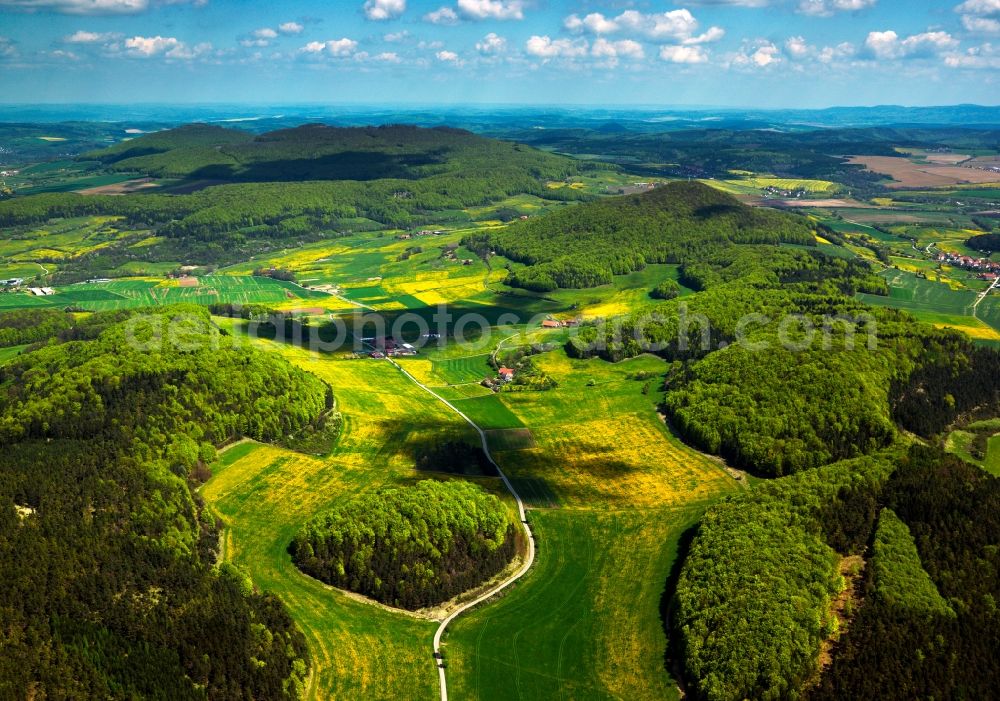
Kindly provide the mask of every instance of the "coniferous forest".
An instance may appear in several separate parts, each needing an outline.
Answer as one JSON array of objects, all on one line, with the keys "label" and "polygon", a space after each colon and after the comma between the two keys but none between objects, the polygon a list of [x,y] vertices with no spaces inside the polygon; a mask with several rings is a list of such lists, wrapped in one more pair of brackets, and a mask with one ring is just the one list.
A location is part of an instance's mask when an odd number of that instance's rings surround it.
[{"label": "coniferous forest", "polygon": [[[4,399],[0,422],[3,451],[0,494],[9,507],[0,509],[0,566],[5,576],[0,592],[0,696],[62,698],[298,698],[308,669],[305,641],[278,599],[255,589],[245,574],[228,564],[216,569],[218,525],[194,491],[200,471],[214,460],[216,447],[243,435],[271,441],[316,422],[333,401],[330,387],[278,358],[236,345],[211,325],[204,309],[178,306],[142,314],[100,313],[54,334],[0,371]],[[183,319],[186,342],[179,347],[154,342],[167,324]],[[127,340],[133,333],[141,348]]]}]

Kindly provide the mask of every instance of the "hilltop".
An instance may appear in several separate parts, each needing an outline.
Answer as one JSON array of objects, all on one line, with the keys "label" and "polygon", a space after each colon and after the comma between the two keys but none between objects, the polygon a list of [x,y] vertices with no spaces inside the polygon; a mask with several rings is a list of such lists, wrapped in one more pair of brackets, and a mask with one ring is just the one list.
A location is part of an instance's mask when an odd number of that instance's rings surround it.
[{"label": "hilltop", "polygon": [[815,241],[809,222],[804,218],[744,205],[733,197],[698,182],[673,182],[640,194],[591,202],[544,217],[516,223],[506,229],[470,237],[467,243],[481,251],[491,250],[527,267],[513,268],[508,284],[540,291],[569,287],[591,287],[610,283],[613,275],[629,273],[652,263],[677,263],[696,258],[710,248],[735,244],[777,244],[783,242],[814,245]]},{"label": "hilltop", "polygon": [[473,174],[498,170],[528,172],[538,177],[559,178],[577,170],[572,160],[516,144],[481,137],[463,130],[444,127],[427,128],[405,125],[389,125],[373,127],[337,127],[314,123],[255,135],[244,131],[203,124],[191,124],[122,142],[106,149],[85,154],[84,158],[96,160],[116,171],[139,172],[158,177],[250,182],[331,180],[418,179],[441,174]]}]

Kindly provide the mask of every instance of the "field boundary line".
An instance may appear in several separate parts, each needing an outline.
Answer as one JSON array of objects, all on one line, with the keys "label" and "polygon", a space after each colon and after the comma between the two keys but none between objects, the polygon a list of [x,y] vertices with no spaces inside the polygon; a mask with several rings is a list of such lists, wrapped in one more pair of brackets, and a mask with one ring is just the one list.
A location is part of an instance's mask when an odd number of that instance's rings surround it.
[{"label": "field boundary line", "polygon": [[461,614],[475,607],[507,588],[521,578],[532,566],[535,556],[534,536],[526,517],[524,502],[509,479],[491,455],[486,434],[482,428],[450,402],[442,397],[418,380],[394,360],[388,359],[391,364],[415,384],[444,404],[466,421],[479,435],[484,454],[494,468],[508,490],[515,499],[522,528],[526,536],[528,552],[523,564],[514,574],[474,600],[458,608],[441,621],[433,640],[434,661],[437,665],[441,694],[441,701],[448,701],[447,686],[445,668],[440,649],[441,638],[448,625]]}]

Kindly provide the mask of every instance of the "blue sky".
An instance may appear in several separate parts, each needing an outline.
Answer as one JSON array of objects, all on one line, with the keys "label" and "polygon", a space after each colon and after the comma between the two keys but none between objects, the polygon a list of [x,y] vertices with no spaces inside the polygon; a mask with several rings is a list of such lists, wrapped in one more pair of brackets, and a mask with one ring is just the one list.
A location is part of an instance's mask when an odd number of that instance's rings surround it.
[{"label": "blue sky", "polygon": [[0,0],[0,102],[126,103],[130,102],[365,103],[684,105],[755,107],[823,107],[831,105],[997,103],[1000,87],[1000,0],[693,0],[281,0]]}]

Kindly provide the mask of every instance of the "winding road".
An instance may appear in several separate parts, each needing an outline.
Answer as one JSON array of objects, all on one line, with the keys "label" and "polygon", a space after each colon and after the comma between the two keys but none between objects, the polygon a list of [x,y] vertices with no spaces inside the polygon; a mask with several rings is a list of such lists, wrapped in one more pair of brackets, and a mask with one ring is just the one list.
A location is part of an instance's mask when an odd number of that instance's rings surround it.
[{"label": "winding road", "polygon": [[527,556],[521,567],[512,575],[474,600],[463,605],[454,611],[441,622],[435,634],[433,641],[434,660],[437,665],[441,692],[441,701],[447,701],[448,697],[445,666],[440,649],[442,635],[449,624],[460,615],[501,592],[522,577],[532,566],[535,555],[535,546],[534,537],[527,519],[523,501],[506,475],[492,457],[485,432],[473,421],[451,403],[418,380],[390,357],[389,362],[419,387],[430,394],[457,414],[476,430],[480,438],[484,454],[497,471],[504,484],[517,503],[519,518],[525,534],[528,548]]}]

